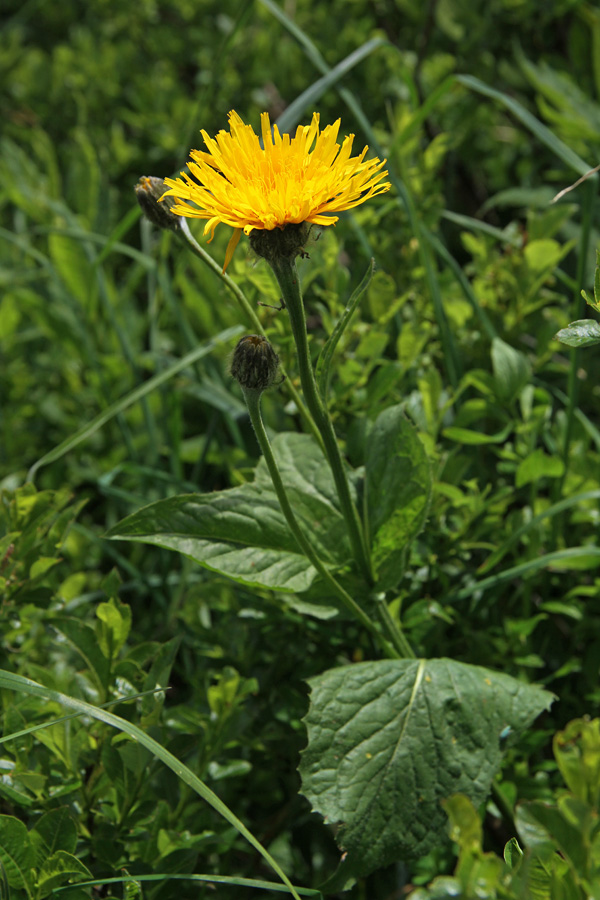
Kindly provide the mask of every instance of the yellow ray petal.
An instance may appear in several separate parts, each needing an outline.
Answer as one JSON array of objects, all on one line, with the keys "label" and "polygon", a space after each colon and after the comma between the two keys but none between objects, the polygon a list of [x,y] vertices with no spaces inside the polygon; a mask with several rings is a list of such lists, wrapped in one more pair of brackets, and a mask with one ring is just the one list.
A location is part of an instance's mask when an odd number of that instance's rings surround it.
[{"label": "yellow ray petal", "polygon": [[224,263],[222,271],[224,273],[230,262],[241,237],[243,230],[244,229],[236,228],[233,231],[227,246]]},{"label": "yellow ray petal", "polygon": [[386,181],[385,160],[365,159],[367,147],[357,156],[352,156],[353,134],[337,141],[341,123],[339,119],[321,130],[319,114],[315,112],[309,125],[300,125],[293,136],[280,133],[275,125],[272,130],[268,112],[261,115],[262,148],[257,134],[233,109],[229,114],[229,131],[220,130],[214,138],[202,130],[206,150],[190,152],[189,174],[183,171],[180,178],[164,180],[168,188],[164,196],[173,196],[177,202],[172,210],[178,215],[206,220],[205,231],[211,239],[218,224],[228,224],[235,229],[226,251],[225,269],[230,261],[242,231],[247,234],[256,229],[271,230],[306,221],[330,226],[338,221],[337,213],[354,207],[390,189],[391,185]]}]

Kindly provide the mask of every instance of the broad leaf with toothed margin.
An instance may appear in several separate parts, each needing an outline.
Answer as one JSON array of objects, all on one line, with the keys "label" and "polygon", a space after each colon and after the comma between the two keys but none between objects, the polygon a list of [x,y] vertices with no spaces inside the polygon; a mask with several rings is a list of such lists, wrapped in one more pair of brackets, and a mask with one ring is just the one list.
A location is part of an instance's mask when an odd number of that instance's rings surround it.
[{"label": "broad leaf with toothed margin", "polygon": [[428,660],[384,660],[333,669],[311,680],[310,709],[305,719],[309,741],[301,762],[302,791],[314,808],[332,823],[340,823],[339,844],[347,853],[347,865],[354,875],[365,875],[396,860],[421,857],[446,838],[447,820],[440,801],[460,791],[477,805],[486,798],[506,746],[551,704],[554,695],[497,672],[445,659]]},{"label": "broad leaf with toothed margin", "polygon": [[[222,492],[178,496],[156,502],[131,515],[110,530],[108,537],[143,542],[179,551],[207,568],[227,576],[242,584],[279,590],[301,592],[308,589],[318,574],[300,550],[284,518],[265,463],[261,458],[256,470],[254,482]],[[334,569],[349,565],[352,556],[330,469],[316,443],[307,435],[284,433],[273,439],[273,448],[289,498],[300,524],[325,565]]]}]

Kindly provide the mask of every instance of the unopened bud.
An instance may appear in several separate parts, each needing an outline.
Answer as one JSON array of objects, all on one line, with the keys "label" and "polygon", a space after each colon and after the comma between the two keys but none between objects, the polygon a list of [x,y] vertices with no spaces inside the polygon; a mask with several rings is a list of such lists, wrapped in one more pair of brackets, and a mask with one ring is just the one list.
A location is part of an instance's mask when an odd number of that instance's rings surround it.
[{"label": "unopened bud", "polygon": [[238,382],[243,389],[261,392],[273,385],[278,375],[279,357],[267,339],[260,335],[247,335],[240,339],[234,350],[231,365],[231,374]]},{"label": "unopened bud", "polygon": [[160,228],[174,230],[179,227],[179,218],[171,211],[176,202],[174,198],[168,197],[161,201],[160,199],[168,188],[163,179],[153,176],[142,176],[134,188],[138,202],[148,220]]}]

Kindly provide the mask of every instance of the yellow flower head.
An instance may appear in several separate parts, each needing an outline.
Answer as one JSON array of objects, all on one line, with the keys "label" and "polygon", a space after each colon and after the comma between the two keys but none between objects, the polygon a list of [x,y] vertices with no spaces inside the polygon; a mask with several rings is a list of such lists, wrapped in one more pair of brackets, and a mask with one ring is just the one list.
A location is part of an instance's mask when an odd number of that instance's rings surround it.
[{"label": "yellow flower head", "polygon": [[171,210],[176,215],[207,220],[204,231],[212,239],[217,224],[224,223],[236,229],[227,249],[224,270],[228,264],[242,232],[248,235],[255,229],[271,230],[291,224],[308,223],[331,225],[338,221],[337,212],[355,207],[371,197],[389,190],[391,185],[383,180],[388,174],[383,168],[386,162],[376,159],[365,160],[368,146],[357,156],[351,156],[354,135],[346,136],[341,145],[337,142],[340,120],[320,131],[318,114],[314,112],[311,124],[298,127],[294,136],[281,135],[276,125],[272,129],[268,113],[261,114],[262,146],[252,127],[245,124],[235,110],[229,113],[230,132],[220,131],[214,139],[202,131],[207,151],[191,150],[188,166],[191,174],[181,172],[182,178],[164,180],[170,189],[163,195],[177,198]]}]

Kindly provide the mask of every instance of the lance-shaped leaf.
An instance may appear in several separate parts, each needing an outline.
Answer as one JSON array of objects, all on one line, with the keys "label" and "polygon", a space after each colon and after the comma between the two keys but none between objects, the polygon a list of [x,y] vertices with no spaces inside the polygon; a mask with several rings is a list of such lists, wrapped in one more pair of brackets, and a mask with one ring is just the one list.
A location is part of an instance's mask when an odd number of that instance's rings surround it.
[{"label": "lance-shaped leaf", "polygon": [[[282,513],[265,464],[262,459],[257,467],[253,483],[220,492],[178,496],[153,503],[125,519],[108,532],[111,538],[136,540],[179,551],[207,568],[224,574],[245,585],[299,592],[309,589],[317,574],[298,546]],[[334,569],[348,565],[352,557],[344,522],[330,470],[319,448],[309,436],[285,432],[274,439],[273,449],[296,516],[323,562]]]},{"label": "lance-shaped leaf", "polygon": [[386,660],[333,669],[311,680],[310,708],[305,720],[310,740],[301,761],[302,791],[316,810],[333,823],[341,823],[338,838],[353,874],[364,875],[396,860],[418,858],[445,839],[448,822],[440,801],[460,791],[477,805],[485,799],[501,762],[503,750],[538,714],[549,706],[554,696],[538,687],[526,685],[507,675],[445,659],[428,660]]},{"label": "lance-shaped leaf", "polygon": [[369,436],[366,455],[366,512],[374,565],[380,589],[394,588],[399,581],[404,567],[404,550],[423,527],[431,494],[431,478],[429,465],[424,448],[414,428],[406,418],[399,405],[387,409],[378,417]]}]

